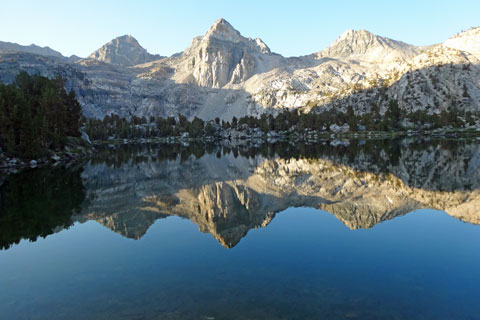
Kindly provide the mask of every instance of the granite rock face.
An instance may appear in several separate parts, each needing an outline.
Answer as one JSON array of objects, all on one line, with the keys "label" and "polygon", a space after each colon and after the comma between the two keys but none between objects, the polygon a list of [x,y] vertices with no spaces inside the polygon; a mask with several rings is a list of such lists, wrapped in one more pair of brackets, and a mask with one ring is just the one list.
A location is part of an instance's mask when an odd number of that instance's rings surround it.
[{"label": "granite rock face", "polygon": [[245,38],[224,19],[218,19],[211,27],[203,37],[199,37],[194,39],[191,46],[184,51],[179,59],[169,62],[173,65],[177,65],[176,72],[179,74],[175,77],[180,80],[187,79],[191,77],[197,85],[205,87],[221,88],[228,84],[237,84],[243,82],[254,74],[265,69],[262,60],[269,60],[271,54],[270,50],[266,44],[258,38],[254,40]]},{"label": "granite rock face", "polygon": [[[191,45],[181,53],[168,57],[149,54],[132,36],[122,36],[111,41],[85,59],[71,59],[52,53],[19,47],[15,51],[0,50],[0,80],[9,83],[20,70],[47,76],[59,75],[67,79],[67,88],[75,91],[86,116],[102,118],[107,114],[116,113],[122,116],[174,116],[180,113],[190,118],[196,116],[206,119],[218,117],[226,120],[247,115],[258,116],[263,113],[275,113],[287,109],[300,109],[305,112],[335,109],[345,109],[350,105],[360,114],[368,111],[372,103],[379,105],[382,113],[386,110],[389,100],[397,99],[401,107],[409,111],[426,110],[431,113],[437,113],[454,105],[461,110],[480,111],[480,28],[474,28],[458,34],[441,44],[424,47],[418,47],[376,35],[364,30],[356,31],[348,30],[326,49],[306,56],[287,58],[272,52],[262,40],[244,37],[224,19],[218,19],[204,35],[194,38]],[[468,95],[463,94],[467,86]]]}]

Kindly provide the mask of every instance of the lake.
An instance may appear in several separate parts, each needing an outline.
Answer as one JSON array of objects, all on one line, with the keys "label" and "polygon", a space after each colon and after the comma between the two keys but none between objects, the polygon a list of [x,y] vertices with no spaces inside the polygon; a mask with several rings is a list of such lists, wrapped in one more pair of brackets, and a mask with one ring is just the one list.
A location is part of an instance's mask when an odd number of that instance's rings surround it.
[{"label": "lake", "polygon": [[311,145],[272,144],[255,146],[202,144],[168,145],[114,145],[99,147],[92,159],[75,165],[29,170],[0,178],[0,319],[445,319],[479,319],[480,274],[480,143],[476,140],[434,140],[417,138],[398,140],[333,140]]}]

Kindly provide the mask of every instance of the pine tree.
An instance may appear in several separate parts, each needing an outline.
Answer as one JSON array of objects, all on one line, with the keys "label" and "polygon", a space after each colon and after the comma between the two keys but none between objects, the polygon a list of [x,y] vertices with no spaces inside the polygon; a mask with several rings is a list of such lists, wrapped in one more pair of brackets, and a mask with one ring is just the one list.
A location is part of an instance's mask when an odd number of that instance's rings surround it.
[{"label": "pine tree", "polygon": [[0,145],[9,155],[30,158],[45,155],[48,149],[58,149],[64,147],[67,136],[79,136],[79,130],[81,114],[81,106],[76,100],[73,92],[67,94],[64,88],[65,81],[58,77],[52,80],[37,75],[31,76],[24,72],[20,72],[11,85],[0,85]]}]

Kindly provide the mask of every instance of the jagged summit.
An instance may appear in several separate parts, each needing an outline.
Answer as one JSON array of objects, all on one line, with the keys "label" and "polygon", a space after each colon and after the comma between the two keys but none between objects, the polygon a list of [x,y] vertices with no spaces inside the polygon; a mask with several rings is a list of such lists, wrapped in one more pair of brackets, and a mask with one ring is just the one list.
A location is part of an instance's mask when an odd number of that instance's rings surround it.
[{"label": "jagged summit", "polygon": [[344,39],[355,38],[355,37],[360,38],[368,37],[370,38],[374,38],[377,36],[376,35],[364,29],[356,30],[352,29],[348,29],[342,33],[336,41],[337,42],[338,42]]},{"label": "jagged summit", "polygon": [[213,39],[218,40],[236,43],[242,42],[248,45],[253,47],[257,50],[261,52],[266,54],[271,53],[269,47],[259,38],[247,38],[241,35],[241,33],[232,26],[228,21],[223,18],[219,18],[221,19],[216,20],[201,39],[203,41],[209,41]]},{"label": "jagged summit", "polygon": [[270,48],[259,38],[253,39],[244,37],[225,19],[222,18],[215,21],[213,24],[203,36],[194,38],[190,47],[183,52],[179,62],[175,61],[176,65],[174,67],[177,72],[175,79],[179,82],[194,82],[200,86],[219,88],[240,83],[246,80],[258,72],[264,72],[277,66],[278,57],[270,57],[273,59],[263,59],[264,55],[271,55]]},{"label": "jagged summit", "polygon": [[206,39],[214,38],[225,41],[238,42],[242,41],[242,37],[239,31],[236,30],[229,22],[222,18],[216,20],[206,33],[204,37]]},{"label": "jagged summit", "polygon": [[[266,54],[270,54],[271,52],[270,48],[267,45],[263,40],[259,38],[258,38],[253,39],[253,40],[258,48],[259,48],[262,53]],[[252,39],[248,39],[251,40],[252,42]]]},{"label": "jagged summit", "polygon": [[132,35],[126,34],[127,35],[120,36],[112,40],[112,41],[116,40],[119,42],[129,43],[135,46],[140,47],[141,47],[139,43]]},{"label": "jagged summit", "polygon": [[399,41],[394,40],[376,35],[366,30],[354,30],[348,29],[326,49],[316,54],[318,58],[328,57],[341,58],[346,58],[365,61],[375,63],[385,63],[392,62],[396,60],[403,61],[417,54],[418,54],[416,47],[412,45]]},{"label": "jagged summit", "polygon": [[105,62],[116,65],[125,66],[131,66],[148,62],[160,59],[162,57],[158,55],[153,55],[147,52],[132,35],[123,35],[112,40],[90,55],[89,58]]}]

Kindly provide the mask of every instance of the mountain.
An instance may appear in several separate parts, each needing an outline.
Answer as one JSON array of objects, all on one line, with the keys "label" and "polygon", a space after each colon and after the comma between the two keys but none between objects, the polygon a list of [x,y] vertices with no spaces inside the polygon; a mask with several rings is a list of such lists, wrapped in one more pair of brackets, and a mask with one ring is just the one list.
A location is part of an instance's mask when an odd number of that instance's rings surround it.
[{"label": "mountain", "polygon": [[203,36],[195,38],[190,47],[186,49],[178,59],[172,59],[170,64],[176,66],[176,74],[174,78],[178,81],[183,82],[188,82],[191,78],[197,85],[206,87],[221,88],[228,84],[236,84],[244,81],[256,73],[263,72],[272,68],[272,66],[268,64],[272,57],[278,57],[278,55],[273,55],[267,45],[259,38],[253,39],[244,37],[228,22],[224,19],[218,19]]},{"label": "mountain", "polygon": [[331,58],[340,58],[364,61],[374,63],[382,63],[403,62],[420,53],[417,47],[398,41],[376,35],[365,30],[347,30],[330,46],[326,49],[317,53],[317,59],[326,57]]},{"label": "mountain", "polygon": [[464,32],[462,32],[449,39],[443,43],[443,46],[461,51],[466,52],[475,56],[480,60],[480,27],[472,28]]},{"label": "mountain", "polygon": [[20,45],[15,43],[5,42],[0,41],[0,52],[25,52],[38,55],[55,57],[60,58],[65,58],[61,53],[52,49],[47,46],[45,47],[41,47],[34,44],[27,46]]},{"label": "mountain", "polygon": [[131,36],[122,36],[111,41],[85,59],[74,60],[24,51],[0,51],[0,81],[11,82],[20,70],[47,76],[61,76],[67,79],[67,90],[74,90],[86,116],[102,118],[107,114],[114,113],[124,116],[175,116],[181,113],[191,119],[196,116],[206,119],[222,118],[226,120],[247,115],[258,116],[264,113],[277,113],[286,109],[299,109],[303,112],[315,112],[323,110],[345,110],[351,105],[357,114],[368,112],[372,105],[378,105],[383,115],[391,100],[397,100],[401,108],[409,111],[424,110],[432,114],[455,106],[461,111],[480,111],[480,28],[474,28],[458,34],[441,44],[419,47],[373,34],[364,30],[347,30],[326,49],[306,56],[286,58],[271,51],[261,39],[245,37],[224,19],[218,19],[204,34],[193,39],[191,45],[182,52],[167,58],[150,54]]},{"label": "mountain", "polygon": [[34,44],[27,46],[20,45],[16,43],[4,42],[0,41],[0,54],[15,53],[27,53],[31,54],[57,58],[67,62],[75,62],[81,59],[81,58],[75,55],[68,57],[63,56],[60,52],[54,50],[47,46],[45,47],[41,47]]},{"label": "mountain", "polygon": [[369,104],[375,103],[385,111],[389,100],[393,99],[398,101],[401,108],[409,112],[420,110],[425,110],[431,113],[438,113],[442,110],[447,110],[453,106],[463,111],[480,112],[480,61],[478,51],[480,44],[480,28],[475,28],[458,34],[441,44],[424,48],[416,55],[402,63],[391,64],[377,73],[358,82],[362,89],[358,90],[350,89],[321,105],[326,108],[336,108],[348,105],[355,105],[359,114],[369,110]]},{"label": "mountain", "polygon": [[88,58],[97,60],[112,64],[126,67],[161,59],[162,57],[158,55],[153,55],[147,52],[147,50],[142,47],[135,38],[130,35],[126,35],[115,38],[91,54]]}]

